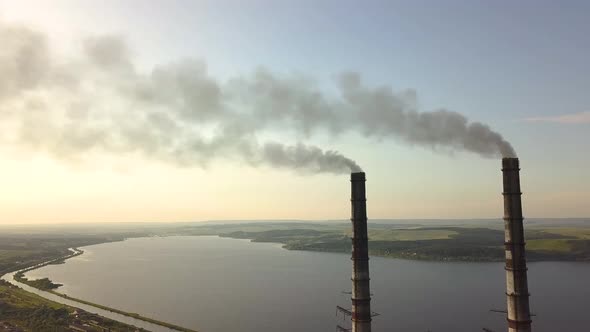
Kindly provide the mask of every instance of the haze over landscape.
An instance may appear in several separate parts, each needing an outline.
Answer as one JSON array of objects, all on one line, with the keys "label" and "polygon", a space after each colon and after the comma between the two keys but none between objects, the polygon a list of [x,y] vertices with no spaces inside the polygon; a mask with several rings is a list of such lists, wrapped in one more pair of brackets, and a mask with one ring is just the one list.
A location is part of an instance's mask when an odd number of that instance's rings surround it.
[{"label": "haze over landscape", "polygon": [[548,332],[566,328],[579,331],[590,325],[588,316],[590,268],[590,153],[590,64],[590,3],[582,1],[381,1],[280,1],[0,0],[0,321],[0,332],[59,331],[249,332],[268,331],[471,331]]}]

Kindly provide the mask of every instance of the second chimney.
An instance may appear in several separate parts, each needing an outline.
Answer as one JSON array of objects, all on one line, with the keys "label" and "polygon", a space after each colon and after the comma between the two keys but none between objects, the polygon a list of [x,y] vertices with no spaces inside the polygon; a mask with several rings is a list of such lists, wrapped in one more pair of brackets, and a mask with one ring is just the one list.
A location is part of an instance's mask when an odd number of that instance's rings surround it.
[{"label": "second chimney", "polygon": [[523,221],[521,199],[519,171],[519,162],[518,158],[503,158],[502,162],[503,180],[504,214],[505,235],[506,279],[507,312],[508,332],[531,332],[531,322],[529,306],[529,294],[528,290]]},{"label": "second chimney", "polygon": [[352,284],[352,332],[371,332],[370,288],[369,267],[368,247],[367,220],[365,187],[365,172],[351,173],[351,218],[353,231],[352,244],[352,259],[353,263]]}]

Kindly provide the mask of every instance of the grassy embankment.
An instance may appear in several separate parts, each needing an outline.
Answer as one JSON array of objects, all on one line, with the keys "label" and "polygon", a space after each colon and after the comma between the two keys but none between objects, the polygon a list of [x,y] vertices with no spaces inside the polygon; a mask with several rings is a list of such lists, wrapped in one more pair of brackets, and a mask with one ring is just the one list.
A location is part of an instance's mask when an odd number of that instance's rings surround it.
[{"label": "grassy embankment", "polygon": [[98,304],[88,301],[68,296],[64,294],[57,292],[53,290],[47,290],[52,294],[74,301],[101,309],[119,314],[147,322],[165,327],[174,330],[184,332],[197,332],[197,331],[162,321],[143,316],[136,313],[132,313],[121,310]]},{"label": "grassy embankment", "polygon": [[3,280],[0,280],[0,320],[12,327],[14,331],[40,332],[41,331],[75,331],[70,327],[75,324],[84,325],[90,331],[103,331],[107,329],[114,332],[145,331],[129,325],[78,310],[79,314],[74,316],[75,308],[60,304],[43,298],[43,297],[30,293]]},{"label": "grassy embankment", "polygon": [[[137,329],[132,326],[86,313],[81,317],[76,318],[71,315],[75,308],[59,304],[23,290],[0,279],[0,320],[15,331],[75,331],[69,327],[79,321],[92,327],[92,322],[100,322],[100,325],[114,331],[133,331]],[[124,239],[124,235],[112,236],[94,236],[80,235],[64,236],[60,234],[43,234],[24,232],[4,232],[0,237],[0,277],[6,273],[37,265],[47,261],[51,261],[70,254],[67,248],[120,240]],[[103,331],[96,326],[88,329],[99,331]]]},{"label": "grassy embankment", "polygon": [[[46,265],[63,263],[63,260],[81,253],[81,251],[72,255],[68,248],[123,240],[130,237],[140,237],[154,234],[143,230],[119,232],[107,232],[100,234],[79,234],[63,235],[59,232],[49,233],[21,233],[7,234],[0,236],[0,276],[18,270],[26,271]],[[5,321],[25,331],[69,331],[68,326],[70,319],[68,315],[74,310],[70,307],[53,302],[2,281],[0,285],[0,321]],[[48,279],[28,280],[22,274],[16,273],[16,279],[31,286],[71,300],[179,331],[186,332],[196,332],[189,329],[139,315],[135,313],[130,313],[64,295],[53,290],[60,286],[53,283]],[[87,314],[94,321],[101,321],[101,326],[111,328],[112,331],[131,331],[136,329],[131,326],[95,315]]]},{"label": "grassy embankment", "polygon": [[197,331],[162,321],[143,316],[136,313],[132,313],[99,304],[73,297],[54,291],[62,285],[54,283],[49,279],[47,278],[32,280],[27,279],[24,275],[24,273],[50,264],[62,263],[65,260],[82,254],[83,250],[75,249],[75,252],[66,256],[57,258],[42,264],[39,264],[29,268],[20,271],[14,275],[14,279],[19,282],[69,300],[77,302],[115,313],[154,324],[178,331],[183,332],[197,332]]}]

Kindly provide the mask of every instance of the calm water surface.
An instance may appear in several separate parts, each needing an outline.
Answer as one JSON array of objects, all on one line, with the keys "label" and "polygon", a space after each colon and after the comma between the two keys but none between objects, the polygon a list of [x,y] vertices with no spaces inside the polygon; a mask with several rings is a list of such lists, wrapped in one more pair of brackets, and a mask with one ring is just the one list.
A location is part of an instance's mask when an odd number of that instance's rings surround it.
[{"label": "calm water surface", "polygon": [[[341,293],[350,290],[351,263],[349,255],[325,253],[289,251],[282,249],[280,245],[214,237],[168,237],[164,238],[143,238],[86,247],[83,255],[70,259],[64,264],[47,266],[26,274],[33,278],[47,277],[64,285],[59,291],[76,297],[206,332],[315,331],[334,331],[337,323],[347,325],[335,313],[335,305],[350,306],[349,295]],[[503,264],[497,263],[445,263],[410,261],[375,257],[371,259],[373,310],[382,314],[374,319],[374,331],[441,331],[467,332],[480,331],[485,327],[498,331],[506,331],[505,316],[488,310],[505,308]],[[590,323],[587,310],[590,306],[590,263],[530,263],[529,268],[529,283],[532,311],[537,314],[533,322],[535,331],[586,330]]]}]

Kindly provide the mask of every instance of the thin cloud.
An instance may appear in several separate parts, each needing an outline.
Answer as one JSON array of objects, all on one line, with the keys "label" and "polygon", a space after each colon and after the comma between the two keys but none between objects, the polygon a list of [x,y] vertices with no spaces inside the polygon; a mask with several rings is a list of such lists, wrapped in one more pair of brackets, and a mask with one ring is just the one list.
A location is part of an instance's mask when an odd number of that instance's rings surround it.
[{"label": "thin cloud", "polygon": [[587,112],[582,112],[562,115],[556,116],[534,117],[524,119],[525,121],[530,122],[548,122],[566,124],[585,124],[590,123],[590,111],[585,111]]}]

